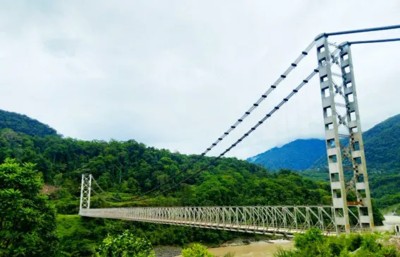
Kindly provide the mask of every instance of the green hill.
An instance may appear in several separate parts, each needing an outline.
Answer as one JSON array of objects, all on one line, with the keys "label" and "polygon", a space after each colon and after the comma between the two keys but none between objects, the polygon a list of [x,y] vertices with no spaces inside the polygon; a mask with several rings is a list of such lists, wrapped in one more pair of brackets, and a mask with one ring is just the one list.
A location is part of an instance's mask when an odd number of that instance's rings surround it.
[{"label": "green hill", "polygon": [[5,128],[11,129],[16,132],[18,132],[33,136],[38,136],[57,135],[57,131],[47,125],[40,122],[25,115],[19,114],[17,113],[0,110],[0,129],[7,129]]},{"label": "green hill", "polygon": [[[365,152],[372,196],[375,200],[377,206],[386,210],[390,210],[398,208],[400,201],[400,192],[399,194],[400,183],[400,115],[396,115],[374,126],[374,127],[363,133]],[[317,180],[328,181],[328,176],[325,145],[324,140],[312,139],[298,140],[287,144],[279,148],[274,148],[254,157],[248,159],[249,162],[256,163],[268,168],[277,170],[281,169],[290,168],[297,171],[303,176]]]},{"label": "green hill", "polygon": [[101,219],[87,219],[76,216],[64,216],[78,213],[81,173],[91,173],[104,191],[94,188],[91,207],[159,206],[268,205],[311,205],[331,203],[328,183],[311,180],[289,171],[269,172],[263,167],[233,158],[216,158],[172,153],[167,150],[148,147],[134,140],[122,141],[86,141],[60,137],[53,133],[39,135],[23,128],[33,120],[23,115],[14,115],[14,117],[25,117],[20,119],[22,125],[16,120],[4,129],[0,130],[0,163],[7,158],[13,158],[21,163],[34,162],[37,171],[42,173],[46,183],[52,185],[49,195],[59,215],[58,224],[60,240],[60,247],[64,253],[73,253],[73,256],[92,256],[96,245],[109,233],[120,233],[126,229],[130,229],[147,238],[155,245],[160,244],[181,245],[196,241],[214,243],[233,238],[235,234],[207,230],[120,221],[112,221]]},{"label": "green hill", "polygon": [[308,169],[318,161],[325,152],[325,144],[324,140],[318,139],[298,139],[283,146],[278,148],[278,147],[273,148],[265,152],[255,156],[247,159],[249,162],[259,164],[269,169],[274,170],[284,169],[297,170],[304,170]]},{"label": "green hill", "polygon": [[380,173],[381,172],[390,172],[396,170],[400,170],[400,114],[388,119],[378,124],[363,134],[366,155],[368,168]]},{"label": "green hill", "polygon": [[[301,171],[306,170],[319,170],[327,168],[325,142],[321,139],[298,139],[279,148],[274,148],[253,157],[248,158],[249,162],[261,165],[269,169],[275,170],[284,169],[289,169]],[[378,124],[369,130],[363,133],[366,157],[369,170],[373,173],[390,172],[400,169],[400,114],[388,119]]]}]

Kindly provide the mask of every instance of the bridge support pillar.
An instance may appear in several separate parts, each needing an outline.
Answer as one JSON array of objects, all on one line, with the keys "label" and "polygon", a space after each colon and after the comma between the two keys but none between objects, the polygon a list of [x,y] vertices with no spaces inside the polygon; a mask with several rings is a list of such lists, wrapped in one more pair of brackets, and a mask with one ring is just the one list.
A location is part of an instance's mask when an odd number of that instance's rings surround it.
[{"label": "bridge support pillar", "polygon": [[80,213],[82,209],[89,209],[90,207],[91,188],[92,179],[92,175],[90,174],[82,174],[81,186],[80,205]]},{"label": "bridge support pillar", "polygon": [[327,37],[323,35],[316,38],[316,44],[319,72],[321,96],[325,130],[325,137],[332,199],[334,210],[335,220],[338,232],[350,233],[350,227],[365,228],[373,228],[374,224],[373,220],[370,194],[360,120],[350,45],[345,43],[338,46],[329,43]]}]

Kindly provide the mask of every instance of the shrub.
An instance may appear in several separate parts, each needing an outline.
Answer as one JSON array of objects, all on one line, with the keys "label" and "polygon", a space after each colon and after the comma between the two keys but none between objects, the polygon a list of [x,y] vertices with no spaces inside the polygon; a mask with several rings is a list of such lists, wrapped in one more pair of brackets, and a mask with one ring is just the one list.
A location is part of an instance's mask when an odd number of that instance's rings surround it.
[{"label": "shrub", "polygon": [[189,247],[182,250],[182,256],[185,257],[212,257],[214,256],[210,253],[208,251],[206,247],[200,244],[196,243],[189,246]]}]

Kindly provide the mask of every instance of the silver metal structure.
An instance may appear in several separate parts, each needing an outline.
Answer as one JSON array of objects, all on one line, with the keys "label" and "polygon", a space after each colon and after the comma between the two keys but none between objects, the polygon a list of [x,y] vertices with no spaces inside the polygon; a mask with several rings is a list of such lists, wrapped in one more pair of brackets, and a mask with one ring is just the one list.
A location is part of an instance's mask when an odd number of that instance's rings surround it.
[{"label": "silver metal structure", "polygon": [[[338,226],[338,230],[349,233],[352,227],[369,228],[374,228],[369,186],[366,165],[358,105],[350,45],[345,43],[338,46],[329,43],[326,34],[316,38],[316,44],[323,114],[325,129],[325,134],[332,199],[334,211],[335,221]],[[350,210],[358,215],[354,222],[349,214]]]},{"label": "silver metal structure", "polygon": [[91,188],[92,182],[92,178],[93,178],[91,174],[82,174],[81,186],[80,205],[80,210],[85,209],[89,209],[90,207]]},{"label": "silver metal structure", "polygon": [[317,50],[318,66],[309,76],[269,113],[230,147],[217,158],[219,158],[229,151],[257,128],[286,102],[317,73],[319,74],[329,172],[332,200],[332,206],[247,206],[183,207],[111,208],[94,209],[90,208],[90,201],[92,181],[96,182],[91,175],[87,174],[82,175],[81,195],[79,212],[80,216],[108,218],[196,227],[266,234],[286,234],[301,233],[310,228],[315,227],[319,228],[327,234],[348,233],[353,230],[370,229],[374,228],[374,223],[360,120],[350,45],[355,44],[376,43],[400,41],[400,38],[348,42],[337,46],[328,42],[328,37],[331,36],[387,30],[400,29],[399,25],[326,33],[319,35],[301,54],[278,79],[223,135],[201,154],[203,156],[221,141],[247,117],[290,73],[308,53],[314,44]]},{"label": "silver metal structure", "polygon": [[135,221],[195,227],[223,230],[262,234],[285,234],[289,236],[295,233],[302,233],[311,228],[316,227],[328,234],[336,234],[336,227],[333,218],[333,208],[330,206],[216,206],[214,207],[153,207],[121,208],[81,209],[79,214],[82,216],[117,219]]},{"label": "silver metal structure", "polygon": [[[336,234],[339,232],[334,216],[335,209],[331,206],[224,206],[202,207],[143,207],[121,208],[90,208],[90,197],[91,185],[96,182],[92,176],[88,174],[82,174],[82,192],[85,196],[81,195],[81,206],[79,211],[79,215],[87,217],[108,218],[135,221],[205,228],[223,230],[263,234],[284,234],[290,236],[295,233],[302,233],[311,228],[316,227],[322,230],[325,234],[330,235]],[[356,214],[350,211],[349,214],[356,218]]]}]

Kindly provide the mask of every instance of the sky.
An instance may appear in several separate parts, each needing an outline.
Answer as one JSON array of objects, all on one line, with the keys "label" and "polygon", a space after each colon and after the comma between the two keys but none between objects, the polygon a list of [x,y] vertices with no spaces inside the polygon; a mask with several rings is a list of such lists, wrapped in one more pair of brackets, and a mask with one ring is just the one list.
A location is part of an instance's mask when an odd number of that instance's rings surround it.
[{"label": "sky", "polygon": [[[287,68],[319,33],[400,24],[400,0],[374,1],[354,0],[323,1],[319,0],[243,1],[236,0],[224,1],[177,1],[131,0],[122,1],[94,0],[83,1],[25,0],[0,0],[0,109],[25,114],[54,128],[65,137],[87,140],[135,140],[150,146],[187,154],[200,154],[236,121]],[[400,93],[400,42],[395,43],[352,46],[353,58],[362,127],[364,131],[389,117],[400,113],[399,97]],[[243,159],[299,138],[323,138],[324,132],[318,80],[314,79],[255,132],[227,155]],[[298,67],[257,109],[254,113],[217,147],[211,152],[211,156],[218,155],[267,113],[317,66],[315,48]],[[329,39],[332,43],[357,40],[400,37],[400,29],[391,31],[333,37]]]}]

